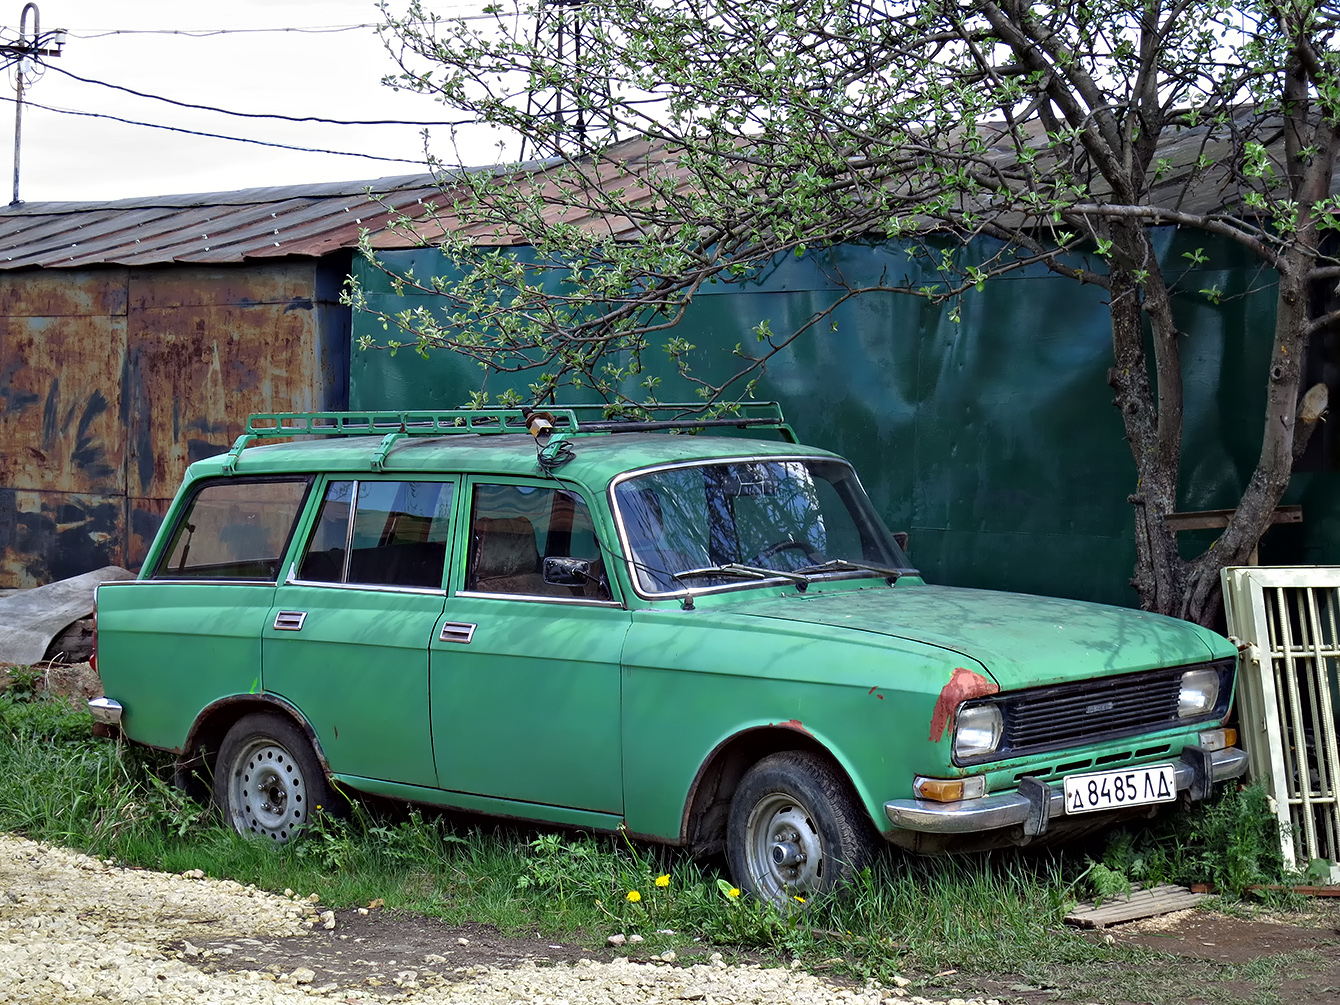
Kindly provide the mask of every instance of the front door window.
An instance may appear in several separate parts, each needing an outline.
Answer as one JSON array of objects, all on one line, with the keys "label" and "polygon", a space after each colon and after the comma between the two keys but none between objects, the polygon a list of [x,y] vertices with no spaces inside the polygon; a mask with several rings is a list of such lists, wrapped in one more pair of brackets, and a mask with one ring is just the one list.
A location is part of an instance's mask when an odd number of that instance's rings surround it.
[{"label": "front door window", "polygon": [[555,598],[609,600],[611,595],[589,508],[579,496],[567,490],[523,485],[479,484],[474,487],[466,591],[488,594]]}]

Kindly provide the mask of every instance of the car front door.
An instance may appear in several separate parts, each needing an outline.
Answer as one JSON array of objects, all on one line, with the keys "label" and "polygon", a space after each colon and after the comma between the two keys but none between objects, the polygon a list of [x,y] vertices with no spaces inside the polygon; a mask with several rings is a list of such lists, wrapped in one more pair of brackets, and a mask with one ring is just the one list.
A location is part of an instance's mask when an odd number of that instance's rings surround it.
[{"label": "car front door", "polygon": [[456,542],[463,559],[454,562],[450,595],[430,648],[431,719],[439,786],[450,791],[607,814],[622,814],[620,723],[620,652],[631,617],[612,597],[587,503],[571,490],[548,483],[474,478],[468,485],[467,522]]}]

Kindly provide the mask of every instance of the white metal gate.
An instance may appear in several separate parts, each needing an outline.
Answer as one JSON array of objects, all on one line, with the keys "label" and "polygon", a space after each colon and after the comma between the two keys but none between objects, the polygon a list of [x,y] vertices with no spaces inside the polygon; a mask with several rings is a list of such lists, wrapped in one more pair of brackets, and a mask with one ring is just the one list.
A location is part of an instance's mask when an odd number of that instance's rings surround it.
[{"label": "white metal gate", "polygon": [[1332,862],[1332,881],[1340,879],[1340,804],[1337,800],[1340,772],[1336,714],[1340,707],[1340,567],[1241,567],[1222,570],[1223,591],[1230,634],[1247,646],[1237,688],[1241,741],[1249,756],[1249,777],[1266,785],[1281,824],[1283,853],[1287,867],[1302,870],[1317,858]]}]

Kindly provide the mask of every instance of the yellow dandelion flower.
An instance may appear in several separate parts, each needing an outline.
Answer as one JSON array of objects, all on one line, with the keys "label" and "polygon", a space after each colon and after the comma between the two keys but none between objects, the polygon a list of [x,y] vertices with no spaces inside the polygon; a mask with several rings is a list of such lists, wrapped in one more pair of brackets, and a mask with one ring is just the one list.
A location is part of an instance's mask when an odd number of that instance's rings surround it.
[{"label": "yellow dandelion flower", "polygon": [[663,874],[655,879],[655,886],[663,888],[667,887],[670,883],[670,878],[669,874]]},{"label": "yellow dandelion flower", "polygon": [[734,898],[738,898],[741,894],[741,889],[733,887],[728,891],[728,896]]},{"label": "yellow dandelion flower", "polygon": [[806,902],[804,897],[798,896],[794,896],[794,900],[802,905]]},{"label": "yellow dandelion flower", "polygon": [[642,898],[640,892],[636,890],[632,890],[627,893],[626,900],[632,903],[638,903]]}]

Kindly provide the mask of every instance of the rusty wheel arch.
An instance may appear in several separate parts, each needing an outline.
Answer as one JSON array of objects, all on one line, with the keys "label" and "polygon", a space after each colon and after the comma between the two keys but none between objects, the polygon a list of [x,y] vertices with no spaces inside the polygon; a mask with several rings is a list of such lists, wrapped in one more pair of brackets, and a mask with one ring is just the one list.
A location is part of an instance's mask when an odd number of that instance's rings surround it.
[{"label": "rusty wheel arch", "polygon": [[260,711],[279,712],[289,719],[304,733],[311,745],[323,773],[329,778],[330,767],[316,733],[295,705],[276,695],[260,693],[235,695],[216,700],[200,711],[191,726],[176,763],[175,783],[194,797],[208,801],[211,793],[215,758],[224,736],[237,721],[249,713]]},{"label": "rusty wheel arch", "polygon": [[689,791],[681,824],[680,844],[689,847],[696,858],[703,859],[724,853],[726,826],[732,797],[744,773],[762,758],[774,753],[788,750],[809,751],[829,760],[850,786],[850,781],[845,770],[831,752],[801,726],[788,724],[753,727],[736,734],[718,744],[701,766]]}]

